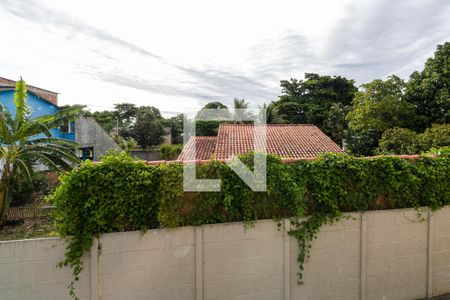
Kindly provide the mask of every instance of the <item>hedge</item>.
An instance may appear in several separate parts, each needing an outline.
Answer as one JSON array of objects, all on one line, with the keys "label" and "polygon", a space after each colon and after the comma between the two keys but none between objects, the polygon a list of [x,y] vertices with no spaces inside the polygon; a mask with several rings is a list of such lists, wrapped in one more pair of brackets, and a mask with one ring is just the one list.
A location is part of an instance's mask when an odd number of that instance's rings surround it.
[{"label": "hedge", "polygon": [[[407,160],[396,157],[357,158],[344,154],[327,154],[313,160],[283,163],[278,157],[267,156],[267,192],[253,192],[226,164],[216,161],[197,165],[198,178],[221,178],[222,192],[183,193],[183,165],[179,163],[172,164],[150,165],[135,161],[125,153],[115,153],[104,158],[103,162],[95,164],[88,161],[61,177],[61,186],[47,199],[55,205],[55,227],[60,236],[68,238],[69,242],[64,261],[59,264],[72,266],[76,281],[83,268],[81,257],[91,246],[93,237],[109,232],[147,229],[239,221],[251,226],[252,222],[258,219],[272,218],[276,220],[290,217],[292,225],[289,233],[298,240],[299,283],[302,279],[303,265],[308,256],[311,244],[323,224],[331,223],[342,218],[344,212],[380,209],[430,206],[434,210],[450,203],[450,155],[442,154],[437,157],[422,156],[414,160]],[[250,165],[253,159],[251,154],[240,158]],[[74,296],[73,281],[70,286],[70,293]]]}]

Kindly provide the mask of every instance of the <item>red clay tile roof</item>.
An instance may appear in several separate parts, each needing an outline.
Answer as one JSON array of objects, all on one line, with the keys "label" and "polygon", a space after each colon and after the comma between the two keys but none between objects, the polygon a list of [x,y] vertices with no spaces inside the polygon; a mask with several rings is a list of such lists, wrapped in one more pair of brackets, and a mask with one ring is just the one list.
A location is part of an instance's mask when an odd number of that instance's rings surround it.
[{"label": "red clay tile roof", "polygon": [[[294,124],[290,125],[281,124],[279,125],[256,125],[257,126],[266,126],[266,135],[267,153],[274,154],[286,158],[314,157],[325,152],[342,152],[342,149],[327,136],[315,125]],[[255,125],[249,125],[223,124],[219,128],[215,153],[215,158],[220,159],[227,159],[235,155],[247,153],[254,150],[253,140]]]},{"label": "red clay tile roof", "polygon": [[[216,144],[216,136],[192,136],[186,144],[183,149],[177,160],[207,160],[212,158]],[[196,152],[195,158],[188,157],[188,154],[195,146]]]},{"label": "red clay tile roof", "polygon": [[[329,152],[342,152],[343,150],[319,129],[314,125],[295,124],[289,125],[282,124],[278,125],[257,125],[259,129],[266,130],[266,149],[267,153],[274,154],[286,158],[298,158],[315,157],[322,153]],[[210,159],[213,157],[217,159],[226,159],[230,158],[234,155],[244,154],[254,150],[253,137],[254,139],[254,125],[226,124],[221,124],[219,128],[217,138],[196,136],[197,144],[196,160],[200,160]],[[180,155],[178,159],[181,160],[187,155],[185,153],[191,149],[194,143],[193,139],[191,138]]]}]

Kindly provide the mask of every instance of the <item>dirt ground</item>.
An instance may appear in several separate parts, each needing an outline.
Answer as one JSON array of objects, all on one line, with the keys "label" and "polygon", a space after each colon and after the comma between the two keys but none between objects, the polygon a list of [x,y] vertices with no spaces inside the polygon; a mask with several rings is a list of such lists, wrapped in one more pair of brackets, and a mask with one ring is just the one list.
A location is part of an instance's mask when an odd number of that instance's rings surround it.
[{"label": "dirt ground", "polygon": [[44,217],[34,218],[24,219],[26,220],[9,221],[7,225],[3,227],[0,231],[0,240],[11,240],[26,239],[44,237],[50,237],[53,230],[53,219],[49,216]]}]

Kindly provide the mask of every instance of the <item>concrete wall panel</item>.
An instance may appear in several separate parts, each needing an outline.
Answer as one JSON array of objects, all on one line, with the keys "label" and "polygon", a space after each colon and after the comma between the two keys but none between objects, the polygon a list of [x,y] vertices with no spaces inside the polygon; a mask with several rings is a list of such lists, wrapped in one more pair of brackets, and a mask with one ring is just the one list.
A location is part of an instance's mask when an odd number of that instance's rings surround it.
[{"label": "concrete wall panel", "polygon": [[[255,223],[254,227],[246,228],[243,223],[218,224],[184,228],[151,230],[143,234],[136,232],[103,234],[84,258],[85,268],[75,290],[82,299],[128,299],[184,299],[188,300],[211,299],[223,300],[306,299],[340,300],[349,299],[416,299],[450,293],[450,206],[430,214],[425,210],[420,221],[415,209],[377,211],[350,214],[348,218],[322,228],[312,246],[311,256],[305,265],[303,286],[297,284],[298,265],[297,261],[298,247],[295,238],[290,237],[271,220],[262,220]],[[38,239],[32,240],[0,242],[0,299],[70,299],[67,287],[72,278],[70,268],[57,269],[55,264],[62,260],[65,247],[62,239]]]}]

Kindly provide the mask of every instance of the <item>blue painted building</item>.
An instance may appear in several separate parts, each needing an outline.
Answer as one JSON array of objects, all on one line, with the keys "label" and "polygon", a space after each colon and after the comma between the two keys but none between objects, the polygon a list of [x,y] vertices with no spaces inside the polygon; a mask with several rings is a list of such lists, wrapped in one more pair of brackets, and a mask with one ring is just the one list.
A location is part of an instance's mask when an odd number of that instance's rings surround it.
[{"label": "blue painted building", "polygon": [[[27,101],[32,110],[32,117],[37,117],[39,116],[53,114],[60,110],[57,100],[57,93],[32,86],[27,86],[27,92],[28,96]],[[11,114],[14,118],[16,112],[16,108],[14,104],[14,97],[15,81],[0,77],[0,102]],[[51,130],[53,137],[68,139],[74,141],[76,140],[74,122],[72,121],[65,126],[61,126],[60,128],[55,128]]]},{"label": "blue painted building", "polygon": [[[78,151],[80,159],[84,160],[88,159],[93,160],[97,160],[110,150],[119,148],[113,139],[97,123],[94,119],[81,117],[76,120],[68,121],[67,124],[51,130],[53,137],[61,138],[76,141],[79,145]],[[33,86],[27,84],[27,91],[28,97],[27,101],[32,110],[32,117],[53,114],[61,109],[58,105],[58,94],[54,92]],[[0,102],[10,113],[14,118],[16,111],[14,103],[14,97],[15,81],[0,77]]]}]

